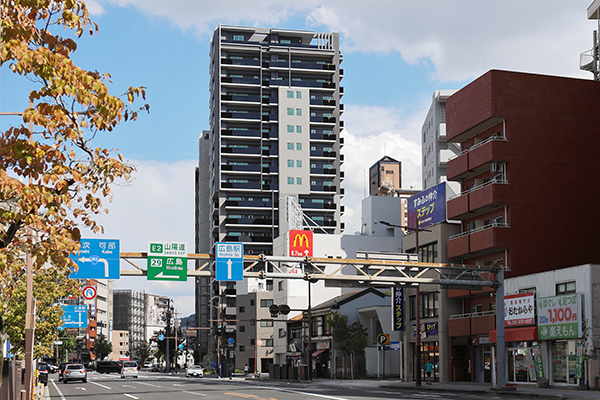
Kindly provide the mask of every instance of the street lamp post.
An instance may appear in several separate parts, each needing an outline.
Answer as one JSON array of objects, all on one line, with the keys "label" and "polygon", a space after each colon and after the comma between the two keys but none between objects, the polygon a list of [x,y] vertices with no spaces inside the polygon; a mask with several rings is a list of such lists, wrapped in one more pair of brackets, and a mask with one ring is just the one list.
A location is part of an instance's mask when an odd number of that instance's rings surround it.
[{"label": "street lamp post", "polygon": [[[420,325],[420,286],[417,282],[416,286],[415,301],[416,326],[415,345],[415,353],[416,357],[415,364],[416,373],[415,382],[417,387],[421,387],[421,356]],[[422,229],[418,227],[418,222],[416,227],[412,227],[392,224],[386,221],[379,221],[380,224],[392,227],[407,229],[415,232],[415,252],[417,255],[417,261],[419,261],[419,232],[424,231],[431,231],[426,229]]]}]

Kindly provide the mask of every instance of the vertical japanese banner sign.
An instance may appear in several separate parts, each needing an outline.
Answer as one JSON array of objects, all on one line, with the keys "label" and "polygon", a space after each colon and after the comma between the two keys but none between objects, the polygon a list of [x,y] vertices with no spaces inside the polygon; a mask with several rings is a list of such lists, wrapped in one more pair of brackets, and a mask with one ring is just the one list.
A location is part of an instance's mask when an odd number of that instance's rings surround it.
[{"label": "vertical japanese banner sign", "polygon": [[393,301],[392,308],[393,312],[392,321],[394,331],[404,331],[405,327],[404,320],[404,306],[403,287],[399,286],[395,286],[393,289],[392,303]]},{"label": "vertical japanese banner sign", "polygon": [[576,370],[574,378],[579,379],[583,378],[583,343],[577,343],[576,346]]},{"label": "vertical japanese banner sign", "polygon": [[535,369],[536,379],[544,378],[544,372],[541,354],[541,349],[540,345],[533,345],[532,348],[532,354],[535,366]]}]

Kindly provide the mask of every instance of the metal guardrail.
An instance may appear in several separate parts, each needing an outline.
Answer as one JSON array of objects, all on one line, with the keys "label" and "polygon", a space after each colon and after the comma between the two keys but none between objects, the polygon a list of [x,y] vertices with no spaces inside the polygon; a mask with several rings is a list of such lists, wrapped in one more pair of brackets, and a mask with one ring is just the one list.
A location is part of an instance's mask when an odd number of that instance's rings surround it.
[{"label": "metal guardrail", "polygon": [[457,154],[450,157],[449,157],[448,161],[452,160],[470,152],[471,151],[492,141],[508,141],[507,137],[501,136],[492,136],[481,142],[475,144]]},{"label": "metal guardrail", "polygon": [[489,311],[485,311],[469,313],[457,314],[451,315],[447,318],[449,319],[459,319],[476,317],[496,315],[496,311],[495,310],[491,310]]},{"label": "metal guardrail", "polygon": [[478,190],[487,186],[494,184],[509,184],[508,180],[504,179],[500,180],[491,180],[482,184],[474,186],[456,195],[450,197],[448,200],[450,200],[461,197],[462,196]]},{"label": "metal guardrail", "polygon": [[453,235],[448,237],[448,240],[450,240],[458,238],[475,233],[488,229],[496,227],[507,228],[511,226],[507,223],[491,223],[493,224],[488,224],[468,231]]}]

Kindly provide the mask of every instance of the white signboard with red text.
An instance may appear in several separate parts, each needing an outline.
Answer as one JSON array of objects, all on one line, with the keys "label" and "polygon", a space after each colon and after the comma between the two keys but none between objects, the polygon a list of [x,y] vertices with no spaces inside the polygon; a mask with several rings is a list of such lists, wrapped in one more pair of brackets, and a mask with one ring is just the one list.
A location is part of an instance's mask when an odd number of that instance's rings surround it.
[{"label": "white signboard with red text", "polygon": [[534,293],[518,293],[520,294],[509,295],[505,296],[504,304],[505,326],[509,327],[514,326],[531,325],[535,324],[535,297]]},{"label": "white signboard with red text", "polygon": [[574,338],[580,338],[583,336],[582,327],[582,298],[581,293],[574,293],[572,294],[542,298],[537,300],[538,312],[537,322],[538,328],[538,339],[543,340],[548,340]]}]

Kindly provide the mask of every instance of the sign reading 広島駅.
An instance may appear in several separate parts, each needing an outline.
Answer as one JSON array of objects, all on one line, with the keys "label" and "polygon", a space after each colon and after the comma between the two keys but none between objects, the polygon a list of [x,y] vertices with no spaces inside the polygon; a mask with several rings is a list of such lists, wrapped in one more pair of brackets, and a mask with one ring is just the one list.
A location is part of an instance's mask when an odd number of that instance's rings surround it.
[{"label": "sign reading \u5e83\u5cf6\u99c5", "polygon": [[582,302],[580,293],[569,294],[551,297],[541,298],[537,300],[538,315],[537,319],[538,331],[538,339],[543,340],[563,339],[572,338],[581,338],[583,334],[582,329]]},{"label": "sign reading \u5e83\u5cf6\u99c5", "polygon": [[444,182],[410,197],[407,201],[408,217],[408,226],[414,228],[422,228],[442,222],[446,220],[446,183]]},{"label": "sign reading \u5e83\u5cf6\u99c5", "polygon": [[187,281],[187,258],[186,243],[162,242],[149,242],[149,249],[147,259],[147,280],[166,280]]}]

